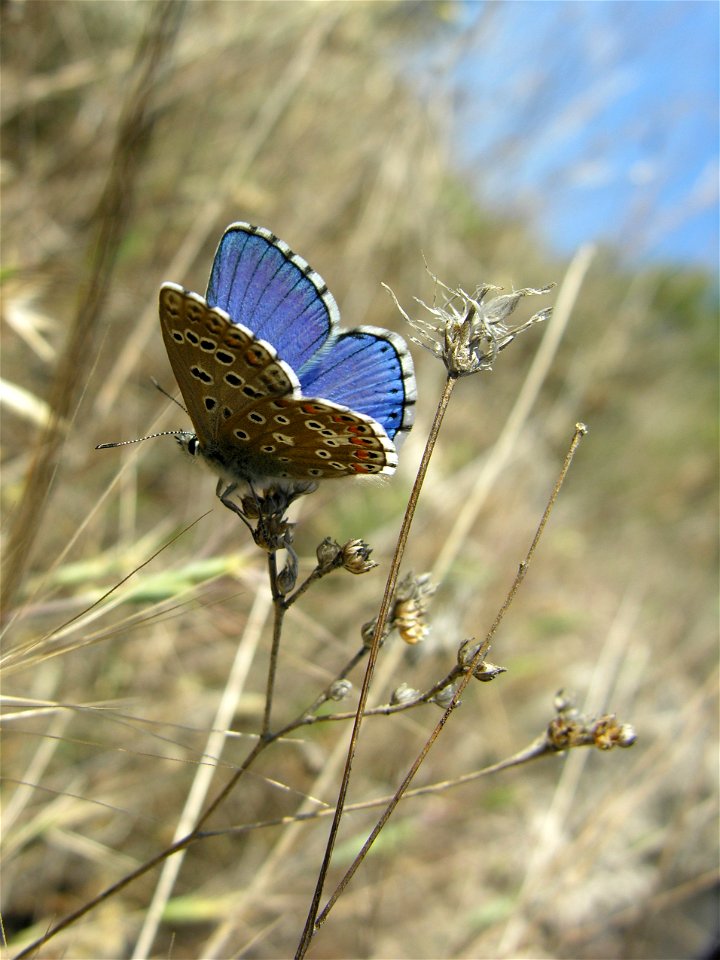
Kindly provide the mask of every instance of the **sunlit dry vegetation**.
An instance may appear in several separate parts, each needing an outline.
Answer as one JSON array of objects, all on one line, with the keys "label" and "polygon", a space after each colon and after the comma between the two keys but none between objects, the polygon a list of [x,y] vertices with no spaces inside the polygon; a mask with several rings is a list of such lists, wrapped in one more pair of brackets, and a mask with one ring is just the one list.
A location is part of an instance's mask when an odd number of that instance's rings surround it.
[{"label": "sunlit dry vegetation", "polygon": [[[630,269],[620,250],[587,249],[565,264],[524,224],[483,210],[453,164],[450,98],[419,99],[401,62],[454,22],[449,5],[402,3],[119,3],[40,0],[3,6],[3,292],[4,778],[2,920],[13,953],[180,837],[254,746],[262,717],[270,617],[264,554],[214,496],[214,479],[163,439],[100,453],[94,445],[190,425],[150,382],[176,391],[156,320],[158,284],[169,279],[203,293],[216,240],[233,219],[269,226],[323,274],[348,326],[375,324],[411,336],[382,281],[412,315],[414,295],[431,303],[436,288],[424,265],[450,286],[541,287],[554,280],[567,303],[565,334],[529,387],[528,374],[548,324],[531,329],[501,357],[494,371],[458,383],[420,501],[403,568],[437,578],[426,640],[408,648],[394,634],[382,650],[370,702],[385,704],[401,682],[423,690],[447,672],[463,639],[485,637],[533,535],[578,420],[590,427],[527,577],[494,642],[491,658],[508,671],[490,683],[471,683],[415,785],[452,780],[515,754],[545,730],[561,687],[589,714],[615,713],[640,736],[631,751],[575,750],[402,803],[312,945],[319,957],[644,957],[697,955],[710,939],[717,862],[716,447],[715,329],[710,281],[702,273],[661,267]],[[41,948],[42,957],[286,957],[296,950],[327,836],[328,818],[243,830],[244,825],[334,806],[350,725],[334,722],[296,731],[267,750],[208,824],[220,833],[191,845],[174,882],[158,894],[158,867],[115,894]],[[414,346],[419,396],[416,423],[390,482],[333,481],[297,504],[296,550],[307,574],[322,538],[367,540],[380,567],[358,578],[339,570],[316,585],[287,613],[274,707],[278,725],[301,714],[361,646],[361,627],[375,615],[402,514],[444,378],[443,364]],[[441,714],[434,704],[364,722],[349,799],[354,803],[391,794]],[[378,810],[349,813],[340,832],[328,895],[377,820]],[[507,420],[528,389],[534,401],[520,418]],[[352,710],[355,694],[323,711]]]}]

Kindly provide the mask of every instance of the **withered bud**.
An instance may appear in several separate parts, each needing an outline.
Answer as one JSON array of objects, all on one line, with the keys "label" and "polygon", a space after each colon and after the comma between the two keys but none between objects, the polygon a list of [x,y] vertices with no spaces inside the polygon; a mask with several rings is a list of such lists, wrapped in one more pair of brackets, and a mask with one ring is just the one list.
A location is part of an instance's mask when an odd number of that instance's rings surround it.
[{"label": "withered bud", "polygon": [[372,549],[367,543],[360,539],[353,539],[344,544],[342,548],[342,565],[345,570],[357,575],[365,573],[377,566],[377,562],[370,559]]},{"label": "withered bud", "polygon": [[278,575],[277,580],[277,585],[281,594],[286,595],[293,589],[297,581],[299,566],[297,556],[293,550],[287,551],[287,559],[284,566]]},{"label": "withered bud", "polygon": [[405,704],[417,700],[420,695],[419,691],[411,687],[407,683],[402,683],[394,690],[391,696],[390,703],[393,705]]},{"label": "withered bud", "polygon": [[478,642],[471,638],[463,642],[458,649],[457,660],[459,666],[466,669],[470,664],[477,654],[480,648],[484,646],[484,641]]},{"label": "withered bud", "polygon": [[507,672],[506,668],[494,664],[484,659],[473,672],[473,676],[480,681],[487,682],[492,680],[501,673]]},{"label": "withered bud", "polygon": [[366,649],[371,646],[377,623],[377,618],[376,618],[363,624],[361,628],[361,634],[363,645]]},{"label": "withered bud", "polygon": [[627,748],[633,745],[636,741],[638,736],[636,731],[632,724],[626,723],[620,725],[617,740],[617,745],[622,748]]},{"label": "withered bud", "polygon": [[480,650],[485,648],[473,671],[473,676],[477,679],[484,682],[492,680],[501,673],[507,672],[505,668],[487,661],[485,658],[490,648],[484,641],[478,642],[472,638],[463,642],[458,649],[457,660],[458,664],[463,670],[467,671]]},{"label": "withered bud", "polygon": [[[457,685],[453,683],[445,687],[432,697],[432,701],[444,709],[447,709],[451,702],[457,690]],[[457,701],[457,706],[460,706],[461,701]]]},{"label": "withered bud", "polygon": [[[377,624],[377,618],[374,619],[365,623],[361,628],[361,635],[364,649],[369,649],[371,647]],[[386,627],[380,639],[380,647],[384,644],[388,635],[388,628]]]},{"label": "withered bud", "polygon": [[575,711],[576,703],[576,698],[574,694],[570,694],[561,688],[556,694],[553,703],[554,709],[559,713],[564,712]]},{"label": "withered bud", "polygon": [[334,682],[329,689],[328,698],[334,701],[341,701],[347,698],[353,689],[353,685],[348,679],[342,679]]},{"label": "withered bud", "polygon": [[324,573],[342,565],[342,549],[338,543],[330,537],[326,537],[317,547],[316,554],[319,569]]},{"label": "withered bud", "polygon": [[583,735],[583,730],[582,725],[575,723],[560,714],[548,724],[547,734],[549,742],[558,750],[564,750],[570,747],[581,745],[587,742],[587,737]]}]

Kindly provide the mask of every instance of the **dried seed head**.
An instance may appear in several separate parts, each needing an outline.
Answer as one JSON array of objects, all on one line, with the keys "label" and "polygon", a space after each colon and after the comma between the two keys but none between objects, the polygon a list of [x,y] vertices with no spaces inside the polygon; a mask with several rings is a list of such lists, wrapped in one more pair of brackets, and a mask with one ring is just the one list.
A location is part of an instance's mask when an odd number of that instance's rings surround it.
[{"label": "dried seed head", "polygon": [[389,626],[396,629],[406,643],[413,645],[423,640],[427,635],[429,628],[425,621],[425,617],[429,604],[430,599],[437,589],[431,582],[429,572],[415,577],[412,572],[407,574],[397,587],[395,597],[395,601],[389,617]]},{"label": "dried seed head", "polygon": [[362,574],[367,572],[377,566],[377,562],[370,559],[372,549],[367,543],[360,539],[355,539],[347,542],[342,548],[342,565],[345,570],[354,574]]},{"label": "dried seed head", "polygon": [[262,516],[258,519],[256,527],[252,532],[255,543],[262,548],[269,552],[273,552],[284,549],[290,549],[294,539],[294,532],[295,524],[285,520],[279,513],[268,517]]},{"label": "dried seed head", "polygon": [[548,742],[557,750],[563,750],[576,746],[589,746],[593,745],[602,750],[609,750],[615,747],[628,748],[637,741],[637,735],[632,725],[619,723],[614,715],[608,714],[592,720],[585,717],[576,709],[572,700],[560,691],[555,698],[555,706],[557,715],[548,726],[547,735]]},{"label": "dried seed head", "polygon": [[605,715],[595,722],[592,727],[593,740],[596,747],[602,750],[609,750],[616,746],[625,747],[633,746],[637,738],[634,728],[629,724],[619,724],[615,715]]},{"label": "dried seed head", "polygon": [[[237,511],[251,528],[256,544],[269,552],[274,552],[281,549],[290,549],[293,541],[294,524],[288,521],[285,515],[291,503],[300,496],[310,493],[317,489],[317,482],[291,482],[286,486],[272,486],[267,488],[261,497],[254,490],[241,497],[241,509]],[[254,527],[249,521],[257,521]]]},{"label": "dried seed head", "polygon": [[481,648],[486,647],[473,671],[473,675],[476,679],[486,682],[492,680],[501,673],[507,672],[505,668],[491,663],[485,659],[490,648],[483,642],[478,643],[473,639],[463,641],[458,650],[457,660],[460,667],[467,671]]},{"label": "dried seed head", "polygon": [[430,306],[418,298],[414,299],[433,317],[432,321],[411,319],[390,289],[386,287],[394,298],[396,305],[407,321],[420,335],[411,339],[428,350],[443,361],[449,374],[454,377],[466,376],[482,370],[491,370],[499,352],[509,345],[522,331],[550,316],[551,308],[546,308],[523,322],[510,323],[509,318],[523,298],[548,293],[552,288],[552,284],[542,288],[524,288],[513,293],[486,298],[502,288],[488,284],[478,287],[472,296],[460,288],[450,288],[430,273],[446,299],[441,306]]},{"label": "dried seed head", "polygon": [[581,745],[587,742],[586,737],[583,737],[582,725],[568,719],[562,714],[560,714],[550,722],[547,731],[548,740],[556,750],[564,750],[570,747]]}]

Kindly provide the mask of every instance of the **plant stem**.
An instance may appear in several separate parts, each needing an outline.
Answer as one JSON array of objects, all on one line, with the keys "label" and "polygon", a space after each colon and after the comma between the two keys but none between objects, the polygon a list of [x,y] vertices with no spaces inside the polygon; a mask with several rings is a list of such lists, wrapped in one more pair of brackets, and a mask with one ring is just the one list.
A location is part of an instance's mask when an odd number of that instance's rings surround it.
[{"label": "plant stem", "polygon": [[368,662],[361,691],[336,807],[323,860],[305,925],[296,954],[296,960],[300,960],[305,956],[313,936],[323,888],[329,867],[345,803],[351,772],[352,764],[357,747],[360,728],[364,715],[371,682],[381,642],[386,626],[411,525],[432,454],[457,378],[448,374],[408,502],[388,576],[369,653]]},{"label": "plant stem", "polygon": [[268,569],[274,609],[273,632],[267,679],[265,705],[261,733],[261,740],[267,740],[269,736],[272,706],[283,622],[286,608],[284,598],[278,587],[277,555],[275,551],[268,553]]}]

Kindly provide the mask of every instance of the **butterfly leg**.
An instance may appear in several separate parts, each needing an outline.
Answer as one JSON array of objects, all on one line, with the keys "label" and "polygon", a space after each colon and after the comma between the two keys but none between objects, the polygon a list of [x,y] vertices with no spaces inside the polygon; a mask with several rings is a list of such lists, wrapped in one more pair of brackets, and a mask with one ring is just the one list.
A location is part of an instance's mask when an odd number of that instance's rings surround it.
[{"label": "butterfly leg", "polygon": [[237,483],[232,483],[226,486],[222,478],[219,478],[216,487],[216,495],[219,499],[223,500],[233,493],[237,487]]},{"label": "butterfly leg", "polygon": [[253,528],[245,515],[241,506],[230,499],[231,494],[236,490],[238,485],[235,483],[225,486],[224,480],[220,479],[216,487],[216,495],[224,506],[229,509],[240,518],[254,536]]}]

